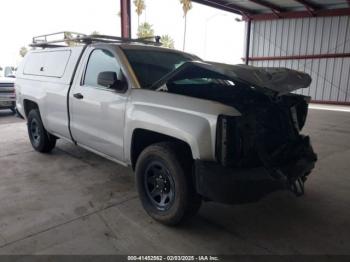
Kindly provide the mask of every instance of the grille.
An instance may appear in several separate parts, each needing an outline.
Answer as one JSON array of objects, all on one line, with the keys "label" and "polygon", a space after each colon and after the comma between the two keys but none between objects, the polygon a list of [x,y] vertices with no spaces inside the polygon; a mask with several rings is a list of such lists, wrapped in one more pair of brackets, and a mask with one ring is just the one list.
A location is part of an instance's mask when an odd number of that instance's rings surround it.
[{"label": "grille", "polygon": [[0,94],[13,94],[15,90],[14,87],[14,83],[0,83]]},{"label": "grille", "polygon": [[216,142],[216,156],[218,161],[225,166],[237,166],[241,167],[248,166],[253,167],[261,164],[258,154],[258,147],[263,149],[268,154],[272,154],[281,147],[296,139],[298,135],[291,119],[290,112],[282,107],[272,105],[259,108],[255,108],[250,112],[241,117],[236,117],[220,116],[218,120]]},{"label": "grille", "polygon": [[14,83],[0,83],[0,87],[14,87]]}]

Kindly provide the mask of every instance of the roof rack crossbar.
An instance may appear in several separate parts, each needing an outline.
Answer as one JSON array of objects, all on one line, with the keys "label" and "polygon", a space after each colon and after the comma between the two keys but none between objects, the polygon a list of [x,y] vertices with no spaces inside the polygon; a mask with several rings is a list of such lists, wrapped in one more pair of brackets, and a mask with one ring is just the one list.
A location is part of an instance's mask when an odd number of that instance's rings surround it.
[{"label": "roof rack crossbar", "polygon": [[[89,35],[73,32],[64,31],[61,32],[33,37],[32,44],[29,46],[34,47],[50,48],[59,47],[64,47],[71,43],[80,44],[88,44],[101,42],[104,43],[139,43],[159,46],[161,45],[159,36],[151,37],[140,38],[136,39],[105,35],[99,35],[95,34]],[[63,38],[52,40],[48,40],[49,37],[55,37],[63,35]],[[67,45],[57,45],[60,43],[66,43]]]},{"label": "roof rack crossbar", "polygon": [[47,43],[52,41],[53,40],[49,41],[48,38],[51,37],[59,37],[63,36],[63,39],[66,40],[69,38],[73,38],[81,36],[86,36],[85,34],[81,33],[74,32],[68,31],[62,31],[60,32],[54,33],[42,35],[37,36],[32,38],[32,44],[45,42]]}]

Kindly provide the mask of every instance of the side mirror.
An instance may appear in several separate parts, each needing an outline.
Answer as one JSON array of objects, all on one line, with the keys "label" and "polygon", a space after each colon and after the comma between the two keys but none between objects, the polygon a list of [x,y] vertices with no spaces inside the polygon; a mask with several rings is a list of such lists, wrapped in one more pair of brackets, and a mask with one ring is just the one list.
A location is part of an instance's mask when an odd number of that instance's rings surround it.
[{"label": "side mirror", "polygon": [[100,85],[111,89],[113,89],[119,92],[123,92],[127,87],[127,85],[125,81],[118,80],[117,75],[115,72],[110,71],[107,71],[99,73],[97,82],[99,86]]},{"label": "side mirror", "polygon": [[97,81],[97,84],[105,87],[109,88],[114,84],[117,79],[117,74],[114,72],[107,71],[99,73]]}]

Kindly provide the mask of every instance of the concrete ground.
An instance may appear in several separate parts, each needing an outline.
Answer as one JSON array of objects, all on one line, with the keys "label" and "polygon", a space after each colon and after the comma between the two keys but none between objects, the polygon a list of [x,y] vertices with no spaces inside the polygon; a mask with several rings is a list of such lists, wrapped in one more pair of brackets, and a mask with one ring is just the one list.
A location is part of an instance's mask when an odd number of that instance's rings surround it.
[{"label": "concrete ground", "polygon": [[319,156],[319,160],[306,185],[306,195],[298,199],[288,192],[277,192],[254,204],[231,206],[212,203],[205,203],[197,216],[184,226],[177,228],[169,228],[155,222],[147,216],[141,207],[134,188],[134,182],[131,170],[122,167],[63,141],[59,141],[56,149],[49,155],[40,154],[33,151],[28,140],[25,123],[5,111],[0,111],[0,254],[197,254],[350,254],[350,113],[315,109],[311,109],[307,125],[304,132],[310,134],[315,148]]}]

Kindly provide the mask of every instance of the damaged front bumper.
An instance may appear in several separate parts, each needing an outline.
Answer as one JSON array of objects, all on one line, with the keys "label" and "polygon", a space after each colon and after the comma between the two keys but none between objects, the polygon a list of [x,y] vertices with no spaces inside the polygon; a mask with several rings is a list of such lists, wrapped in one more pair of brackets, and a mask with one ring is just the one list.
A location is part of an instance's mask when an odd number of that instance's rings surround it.
[{"label": "damaged front bumper", "polygon": [[307,176],[314,167],[317,160],[317,156],[313,150],[308,137],[303,137],[299,144],[294,149],[294,153],[288,162],[284,163],[277,167],[272,165],[264,165],[260,167],[250,168],[243,168],[225,167],[216,162],[212,162],[196,160],[194,172],[197,192],[205,199],[217,202],[233,204],[253,202],[257,201],[272,192],[279,190],[291,190],[297,195],[303,194],[303,185]]}]

